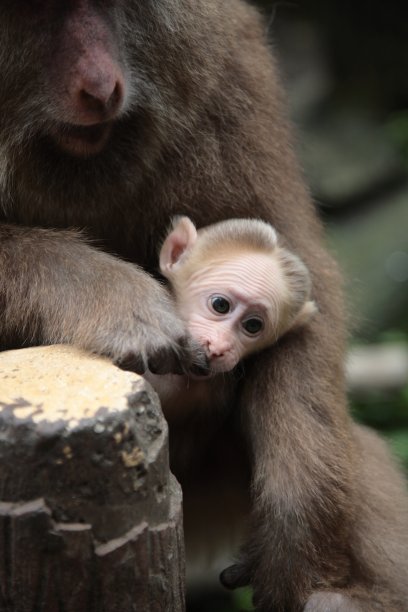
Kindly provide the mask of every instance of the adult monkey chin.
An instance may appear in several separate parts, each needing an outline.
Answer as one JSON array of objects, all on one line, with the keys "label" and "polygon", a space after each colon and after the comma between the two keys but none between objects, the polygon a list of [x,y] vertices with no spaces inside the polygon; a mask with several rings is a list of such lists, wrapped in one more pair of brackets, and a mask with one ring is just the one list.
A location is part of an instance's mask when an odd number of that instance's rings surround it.
[{"label": "adult monkey chin", "polygon": [[[248,362],[236,404],[229,413],[195,426],[201,437],[191,448],[193,455],[174,462],[172,467],[184,486],[188,526],[191,499],[229,483],[248,496],[247,472],[252,480],[252,506],[249,533],[239,563],[222,575],[230,586],[252,582],[258,609],[265,612],[407,610],[406,500],[402,481],[376,436],[352,426],[346,411],[343,378],[343,311],[336,268],[320,244],[320,228],[292,152],[275,66],[265,41],[265,28],[255,10],[240,0],[121,0],[116,2],[0,0],[0,187],[1,191],[0,268],[1,347],[6,348],[53,342],[71,343],[114,358],[115,362],[135,370],[180,371],[190,366],[189,339],[173,311],[165,290],[145,272],[155,266],[157,240],[174,214],[191,215],[201,226],[231,217],[259,217],[271,223],[310,269],[319,313],[307,328],[284,337],[277,346]],[[238,472],[236,457],[245,458],[237,424],[239,411],[246,422],[249,463]],[[171,425],[172,440],[188,440],[190,422],[181,418]],[[91,242],[71,230],[84,229]],[[217,504],[218,513],[227,512],[228,506]]]}]

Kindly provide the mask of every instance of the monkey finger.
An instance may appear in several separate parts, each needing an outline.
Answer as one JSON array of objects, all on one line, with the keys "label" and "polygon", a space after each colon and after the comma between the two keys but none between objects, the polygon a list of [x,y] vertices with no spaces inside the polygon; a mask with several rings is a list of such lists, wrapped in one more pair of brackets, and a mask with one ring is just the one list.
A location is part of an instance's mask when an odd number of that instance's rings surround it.
[{"label": "monkey finger", "polygon": [[208,359],[202,346],[195,340],[189,336],[181,339],[180,344],[182,348],[183,356],[184,373],[189,374],[191,373],[199,376],[203,376],[209,374],[209,368]]},{"label": "monkey finger", "polygon": [[202,365],[200,365],[193,363],[191,367],[189,369],[188,374],[192,374],[193,376],[204,377],[208,376],[210,372],[210,370],[207,363]]},{"label": "monkey finger", "polygon": [[142,374],[146,371],[147,367],[145,360],[142,355],[129,351],[119,358],[114,360],[114,363],[119,367],[124,370],[130,371],[134,372],[138,374]]},{"label": "monkey finger", "polygon": [[151,372],[155,374],[166,374],[170,373],[177,374],[183,374],[183,369],[180,358],[180,357],[175,349],[166,347],[162,347],[156,350],[148,359],[148,367]]},{"label": "monkey finger", "polygon": [[249,585],[251,581],[250,574],[246,567],[241,564],[234,564],[222,571],[219,577],[220,581],[224,587],[231,590],[245,586]]}]

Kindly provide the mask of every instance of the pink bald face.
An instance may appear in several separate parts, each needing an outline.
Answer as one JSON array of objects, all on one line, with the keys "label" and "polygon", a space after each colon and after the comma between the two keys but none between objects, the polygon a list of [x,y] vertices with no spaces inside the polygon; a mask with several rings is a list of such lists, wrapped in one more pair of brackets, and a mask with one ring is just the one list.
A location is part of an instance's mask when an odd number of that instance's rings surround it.
[{"label": "pink bald face", "polygon": [[267,254],[249,252],[232,255],[226,261],[214,259],[177,283],[176,296],[180,312],[191,334],[204,348],[209,359],[210,369],[214,372],[225,372],[234,368],[243,357],[274,342],[279,334],[279,325],[283,301],[287,291],[284,278],[276,260]]}]

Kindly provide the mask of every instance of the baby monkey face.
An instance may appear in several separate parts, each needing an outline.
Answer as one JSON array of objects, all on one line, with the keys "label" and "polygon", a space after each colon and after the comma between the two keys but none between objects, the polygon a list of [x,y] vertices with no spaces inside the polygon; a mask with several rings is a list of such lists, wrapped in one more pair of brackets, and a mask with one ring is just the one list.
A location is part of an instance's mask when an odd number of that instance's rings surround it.
[{"label": "baby monkey face", "polygon": [[194,272],[187,282],[188,289],[177,297],[180,311],[192,336],[203,346],[209,361],[210,369],[214,372],[225,372],[234,368],[241,359],[273,342],[279,334],[279,324],[282,299],[286,292],[284,282],[278,264],[268,256],[260,253],[248,253],[236,256],[227,260],[213,260]]},{"label": "baby monkey face", "polygon": [[241,359],[272,344],[283,334],[290,329],[305,323],[316,310],[313,302],[309,300],[311,284],[308,270],[298,257],[279,245],[278,237],[272,226],[262,221],[253,219],[233,219],[221,222],[198,231],[188,216],[174,219],[172,228],[163,242],[160,252],[160,271],[170,282],[180,314],[193,338],[204,347],[212,373],[226,372],[234,368]]}]

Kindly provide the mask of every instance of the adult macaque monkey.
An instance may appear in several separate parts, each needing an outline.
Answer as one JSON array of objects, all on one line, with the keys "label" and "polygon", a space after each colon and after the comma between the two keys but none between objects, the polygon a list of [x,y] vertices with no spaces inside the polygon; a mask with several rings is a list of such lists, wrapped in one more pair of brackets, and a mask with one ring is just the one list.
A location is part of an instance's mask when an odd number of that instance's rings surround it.
[{"label": "adult macaque monkey", "polygon": [[[197,410],[218,411],[227,409],[234,401],[234,377],[226,379],[225,374],[232,371],[244,358],[269,346],[289,330],[304,325],[316,311],[315,304],[310,300],[311,284],[309,272],[301,260],[279,244],[277,234],[271,225],[256,219],[233,219],[220,222],[197,231],[189,217],[176,217],[160,251],[160,271],[170,281],[178,311],[192,337],[203,350],[208,361],[207,377],[169,375],[165,377],[145,374],[159,394],[166,418],[174,422],[177,415],[183,419],[197,420]],[[174,448],[171,456],[174,464]],[[192,416],[185,410],[194,411]]]},{"label": "adult macaque monkey", "polygon": [[[234,403],[223,417],[200,423],[201,444],[192,445],[192,457],[173,465],[184,487],[187,526],[190,522],[190,508],[210,491],[216,499],[217,487],[243,491],[243,511],[251,490],[250,519],[247,540],[238,563],[222,575],[230,587],[251,581],[258,609],[264,612],[406,611],[408,607],[407,503],[402,481],[376,437],[352,426],[346,410],[343,370],[344,334],[339,275],[321,244],[321,231],[292,150],[277,72],[266,41],[266,27],[254,8],[242,0],[0,0],[0,323],[1,348],[58,342],[72,343],[111,357],[118,363],[141,371],[148,365],[156,371],[188,369],[191,358],[188,338],[162,287],[145,272],[155,266],[157,236],[163,234],[168,217],[180,213],[193,216],[199,227],[231,217],[257,217],[271,223],[311,272],[314,299],[319,312],[308,325],[248,361]],[[220,521],[231,519],[239,503],[212,504]],[[189,432],[175,426],[171,432],[172,444],[189,439]],[[239,434],[240,415],[245,422],[246,445]],[[69,228],[85,230],[89,243]],[[196,522],[206,523],[205,512]]]}]

